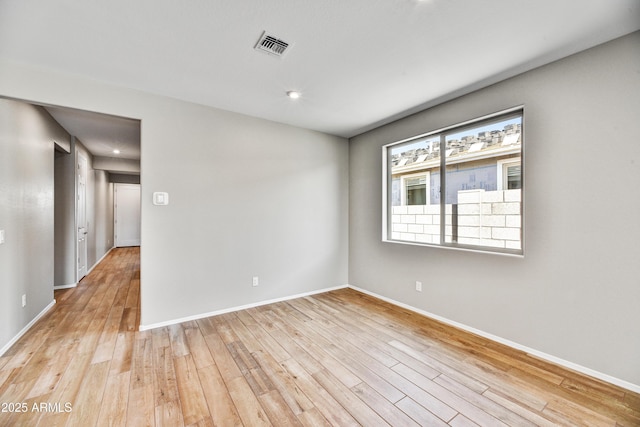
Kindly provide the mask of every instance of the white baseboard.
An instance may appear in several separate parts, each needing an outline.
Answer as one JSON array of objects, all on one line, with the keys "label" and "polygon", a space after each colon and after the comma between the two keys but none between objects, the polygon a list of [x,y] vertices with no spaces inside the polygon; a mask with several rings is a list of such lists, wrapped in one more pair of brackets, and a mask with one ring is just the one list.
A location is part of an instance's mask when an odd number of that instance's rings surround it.
[{"label": "white baseboard", "polygon": [[108,249],[106,253],[98,260],[94,264],[87,272],[87,275],[89,275],[93,269],[103,261],[106,257],[115,247],[116,246],[113,246],[109,249]]},{"label": "white baseboard", "polygon": [[387,302],[449,325],[510,347],[555,364],[581,373],[640,394],[640,386],[629,382],[594,370],[540,351],[474,328],[443,317],[394,300],[358,287],[347,285],[347,287]]},{"label": "white baseboard", "polygon": [[56,304],[56,300],[54,299],[33,319],[15,336],[0,350],[0,357],[13,346],[32,326],[43,316]]},{"label": "white baseboard", "polygon": [[157,323],[146,325],[140,325],[138,330],[144,331],[156,328],[168,326],[180,323],[223,314],[239,311],[246,309],[299,298],[312,295],[329,292],[330,291],[347,288],[347,284],[335,287],[322,289],[280,298],[272,299],[244,305],[214,311],[181,318]]},{"label": "white baseboard", "polygon": [[[115,247],[110,247],[112,248],[108,249],[106,253],[88,270],[86,275],[88,275],[94,270],[96,266],[102,262],[105,258]],[[75,283],[63,285],[54,285],[54,290],[59,290],[73,288],[77,287],[78,283],[78,282]]]},{"label": "white baseboard", "polygon": [[73,288],[77,287],[77,283],[71,283],[73,284],[61,285],[54,285],[54,290],[59,290]]}]

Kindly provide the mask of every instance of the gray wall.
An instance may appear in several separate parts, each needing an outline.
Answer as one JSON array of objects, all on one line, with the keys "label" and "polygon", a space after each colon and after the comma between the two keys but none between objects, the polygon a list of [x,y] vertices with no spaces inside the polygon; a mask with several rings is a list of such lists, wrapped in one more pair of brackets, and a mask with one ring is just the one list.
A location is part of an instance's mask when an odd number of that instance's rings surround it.
[{"label": "gray wall", "polygon": [[94,166],[94,158],[78,138],[74,138],[74,143],[76,154],[76,165],[78,155],[82,154],[87,160],[86,209],[87,229],[88,233],[86,237],[87,245],[87,269],[89,270],[114,246],[113,187],[108,178],[108,172],[101,170],[96,170]]},{"label": "gray wall", "polygon": [[54,272],[55,270],[54,286],[67,286],[74,285],[77,281],[76,276],[77,272],[76,253],[75,211],[76,207],[75,188],[75,178],[76,162],[75,149],[70,153],[61,153],[56,151],[54,167],[55,179],[55,222],[55,247],[54,251],[55,259]]},{"label": "gray wall", "polygon": [[[635,33],[417,114],[350,140],[350,260],[349,283],[392,299],[637,385],[640,381],[640,252],[638,245],[640,234],[638,185],[640,181],[640,33]],[[525,108],[525,258],[519,258],[381,242],[381,145],[522,104]],[[423,281],[423,293],[414,291],[416,280]]]},{"label": "gray wall", "polygon": [[[347,140],[232,113],[158,98],[148,119],[142,118],[142,324],[146,325],[197,314],[342,285],[347,282],[348,150]],[[154,206],[151,202],[154,191],[169,192],[169,206]],[[259,276],[260,286],[252,287],[252,276]]]},{"label": "gray wall", "polygon": [[[241,115],[41,70],[12,62],[0,61],[0,94],[22,99],[141,119],[142,223],[141,279],[142,325],[151,325],[193,315],[346,284],[348,271],[348,145],[345,139]],[[170,206],[152,206],[153,191],[167,191],[170,195]],[[252,276],[260,276],[260,287],[251,287]]]},{"label": "gray wall", "polygon": [[101,170],[95,170],[93,166],[93,158],[80,141],[72,136],[71,141],[71,154],[56,153],[55,164],[55,271],[54,286],[65,287],[78,283],[76,253],[77,238],[76,213],[76,174],[78,158],[78,153],[82,153],[87,159],[87,182],[86,189],[88,232],[87,237],[87,269],[91,269],[113,246],[113,227],[114,223],[113,210],[113,185],[109,180],[108,172]]},{"label": "gray wall", "polygon": [[[54,258],[54,139],[70,138],[61,127],[41,108],[0,98],[0,229],[5,230],[6,240],[0,247],[0,348],[4,348],[13,338],[53,300]],[[21,302],[22,294],[27,294],[27,305],[23,308]]]},{"label": "gray wall", "polygon": [[140,184],[141,180],[140,179],[140,175],[132,175],[115,173],[109,172],[109,182],[113,183],[134,184]]},{"label": "gray wall", "polygon": [[123,159],[108,157],[104,157],[96,156],[93,160],[93,167],[97,170],[104,170],[111,171],[124,174],[140,174],[140,160]]},{"label": "gray wall", "polygon": [[92,262],[88,265],[93,268],[110,249],[114,247],[114,202],[113,198],[114,190],[114,185],[109,180],[109,173],[101,170],[92,170],[93,175],[94,189],[94,210],[93,227],[90,231],[94,237],[94,242],[91,246],[94,250],[88,255]]}]

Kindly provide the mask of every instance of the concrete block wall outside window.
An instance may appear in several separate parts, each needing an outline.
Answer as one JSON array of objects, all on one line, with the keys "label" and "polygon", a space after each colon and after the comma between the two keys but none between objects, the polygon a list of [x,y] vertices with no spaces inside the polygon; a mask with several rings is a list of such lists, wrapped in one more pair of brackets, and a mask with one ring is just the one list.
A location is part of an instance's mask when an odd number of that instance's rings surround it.
[{"label": "concrete block wall outside window", "polygon": [[[450,242],[455,234],[457,237],[457,243],[464,245],[485,246],[509,249],[522,249],[521,230],[521,190],[486,191],[481,189],[458,191],[457,218],[457,226],[454,231],[452,217],[453,205],[447,204],[445,208],[445,239]],[[412,206],[392,206],[392,239],[412,242],[440,244],[440,205],[414,205]]]}]

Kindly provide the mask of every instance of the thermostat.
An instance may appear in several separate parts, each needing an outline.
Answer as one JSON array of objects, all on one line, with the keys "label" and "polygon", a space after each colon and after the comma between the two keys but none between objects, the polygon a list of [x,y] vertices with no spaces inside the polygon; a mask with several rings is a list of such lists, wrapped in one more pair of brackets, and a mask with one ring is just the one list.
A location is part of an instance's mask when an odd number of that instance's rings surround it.
[{"label": "thermostat", "polygon": [[169,203],[169,197],[168,193],[164,192],[154,192],[153,195],[153,204],[156,205],[168,205]]}]

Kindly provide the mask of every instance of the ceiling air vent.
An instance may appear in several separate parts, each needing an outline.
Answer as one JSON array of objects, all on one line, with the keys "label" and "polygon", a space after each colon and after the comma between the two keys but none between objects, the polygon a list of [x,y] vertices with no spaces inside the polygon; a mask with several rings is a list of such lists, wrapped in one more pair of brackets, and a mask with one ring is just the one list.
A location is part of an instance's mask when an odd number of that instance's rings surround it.
[{"label": "ceiling air vent", "polygon": [[290,44],[272,35],[266,33],[266,30],[262,35],[255,47],[255,49],[280,57],[282,57],[286,51]]}]

